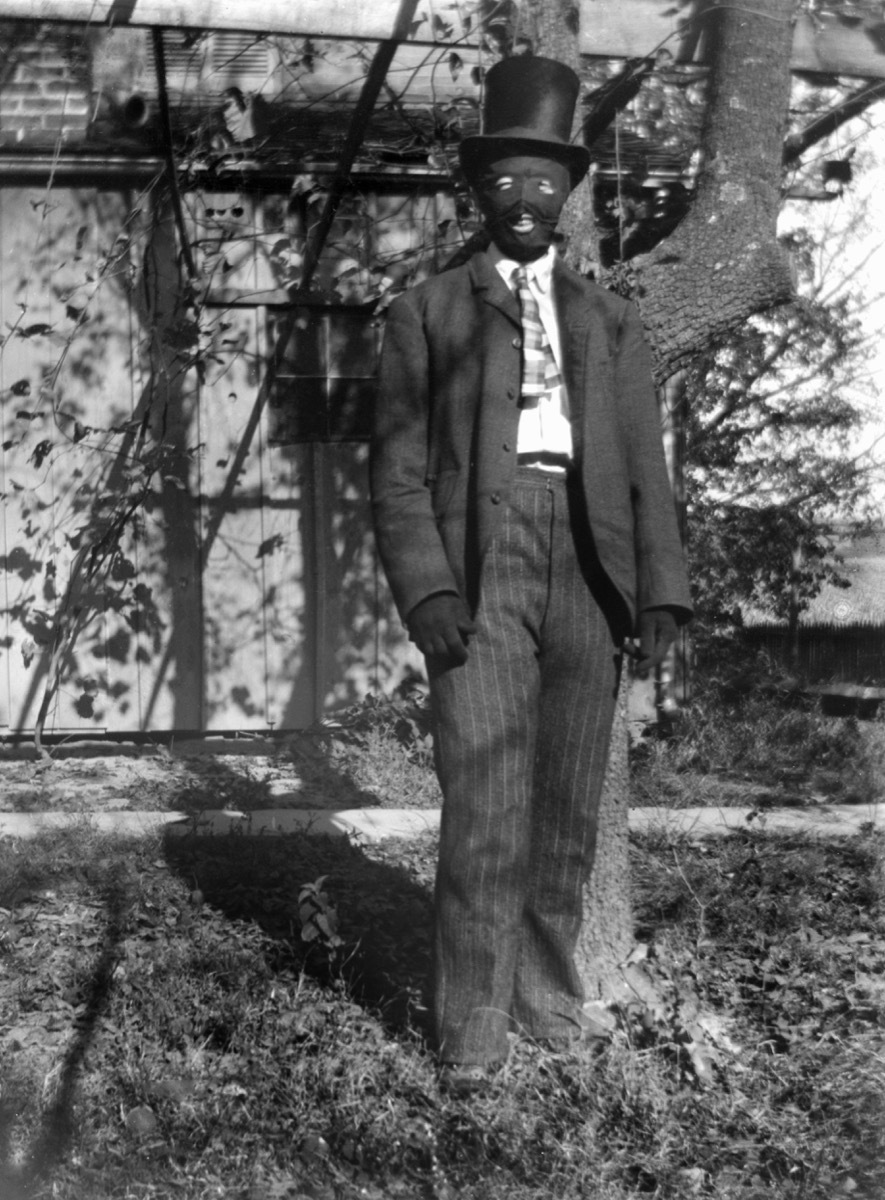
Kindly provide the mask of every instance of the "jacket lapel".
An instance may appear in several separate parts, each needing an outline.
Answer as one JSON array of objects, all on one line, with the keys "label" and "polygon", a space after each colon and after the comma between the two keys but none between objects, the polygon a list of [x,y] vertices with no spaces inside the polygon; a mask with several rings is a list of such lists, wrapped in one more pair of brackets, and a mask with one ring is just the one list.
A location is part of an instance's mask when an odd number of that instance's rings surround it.
[{"label": "jacket lapel", "polygon": [[518,300],[502,278],[489,257],[484,251],[472,256],[468,263],[472,291],[485,303],[499,310],[517,327],[521,328]]},{"label": "jacket lapel", "polygon": [[557,259],[553,275],[554,300],[560,332],[562,356],[572,422],[576,428],[582,429],[585,415],[583,408],[587,387],[587,358],[593,314],[586,296],[571,273]]}]

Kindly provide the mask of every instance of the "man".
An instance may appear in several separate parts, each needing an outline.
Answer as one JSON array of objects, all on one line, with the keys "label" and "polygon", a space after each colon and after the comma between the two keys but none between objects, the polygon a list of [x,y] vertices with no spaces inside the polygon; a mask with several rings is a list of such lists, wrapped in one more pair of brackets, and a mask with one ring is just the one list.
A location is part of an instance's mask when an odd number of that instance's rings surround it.
[{"label": "man", "polygon": [[571,69],[546,58],[520,56],[497,63],[486,76],[485,132],[462,142],[461,160],[492,240],[488,250],[413,289],[390,305],[382,356],[372,460],[373,509],[379,550],[401,616],[427,661],[439,778],[444,798],[435,902],[433,1010],[443,1082],[462,1094],[479,1088],[506,1056],[510,1031],[559,1047],[581,1038],[583,993],[574,962],[625,638],[640,631],[639,671],[646,672],[662,660],[691,607],[647,352],[633,307],[566,268],[555,256],[555,228],[568,194],[588,170],[589,152],[568,142],[579,83]]}]

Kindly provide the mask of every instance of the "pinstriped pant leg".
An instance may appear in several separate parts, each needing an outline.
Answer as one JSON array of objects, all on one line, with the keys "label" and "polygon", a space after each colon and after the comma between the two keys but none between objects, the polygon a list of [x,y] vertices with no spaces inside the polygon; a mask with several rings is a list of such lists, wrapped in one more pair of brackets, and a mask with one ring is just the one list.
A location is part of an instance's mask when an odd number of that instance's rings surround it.
[{"label": "pinstriped pant leg", "polygon": [[433,1006],[439,1055],[445,1062],[482,1063],[505,1058],[529,859],[531,781],[535,754],[540,678],[536,627],[545,603],[549,496],[531,488],[501,515],[501,531],[484,564],[482,594],[475,618],[477,628],[465,666],[440,671],[428,662],[435,727],[437,766],[444,797],[435,900]]},{"label": "pinstriped pant leg", "polygon": [[564,1039],[576,1034],[583,989],[573,962],[583,911],[583,888],[593,863],[598,805],[607,758],[618,685],[619,665],[611,630],[581,568],[563,488],[557,494],[551,553],[550,595],[541,632],[539,718],[539,733],[531,808],[531,847],[521,944],[515,981],[512,1011],[516,1026],[531,1037]]},{"label": "pinstriped pant leg", "polygon": [[581,567],[570,520],[565,484],[533,473],[517,484],[483,568],[481,596],[467,665],[441,670],[428,663],[435,722],[437,762],[444,798],[435,904],[433,1005],[440,1057],[447,1062],[482,1063],[505,1057],[510,1023],[534,1037],[564,1037],[576,1029],[582,992],[572,961],[582,911],[582,888],[592,859],[596,812],[614,708],[617,673],[611,634]]}]

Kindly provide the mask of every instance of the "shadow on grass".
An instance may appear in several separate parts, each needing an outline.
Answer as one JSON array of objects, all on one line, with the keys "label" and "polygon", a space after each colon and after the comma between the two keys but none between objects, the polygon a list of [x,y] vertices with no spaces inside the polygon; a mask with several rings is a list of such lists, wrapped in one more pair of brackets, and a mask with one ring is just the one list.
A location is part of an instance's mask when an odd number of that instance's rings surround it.
[{"label": "shadow on grass", "polygon": [[[224,808],[249,812],[280,806],[279,792],[273,790],[269,779],[260,779],[260,769],[249,770],[254,765],[247,754],[240,757],[240,770],[210,753],[194,755],[186,761],[193,778],[167,798],[168,806],[190,813]],[[291,770],[292,791],[317,808],[347,809],[378,805],[378,796],[359,787],[332,759],[316,740],[294,733],[289,740],[288,754],[280,752],[273,761],[283,777]]]},{"label": "shadow on grass", "polygon": [[75,1033],[59,1065],[52,1073],[57,1079],[52,1100],[41,1114],[38,1126],[33,1132],[26,1162],[19,1169],[10,1165],[13,1156],[8,1133],[15,1121],[15,1096],[0,1095],[0,1195],[5,1200],[28,1200],[45,1189],[46,1182],[66,1156],[75,1130],[73,1118],[74,1097],[81,1065],[95,1037],[99,1023],[108,1005],[121,941],[125,935],[131,899],[124,872],[115,872],[102,882],[106,911],[106,919],[95,966],[84,986],[84,1008],[77,1022]]},{"label": "shadow on grass", "polygon": [[[166,833],[164,857],[192,893],[202,892],[203,901],[233,921],[255,922],[276,944],[269,956],[271,969],[296,967],[324,985],[344,989],[351,1000],[371,1010],[392,1035],[427,1038],[423,992],[429,961],[431,909],[430,882],[436,857],[431,838],[364,851],[344,837],[311,835],[269,836],[230,835],[211,837]],[[59,1065],[53,1069],[52,1101],[39,1114],[29,1134],[26,1162],[14,1167],[16,1152],[8,1132],[21,1121],[16,1096],[6,1090],[0,1096],[0,1200],[32,1200],[43,1193],[69,1154],[76,1133],[75,1098],[82,1067],[113,995],[115,970],[139,889],[128,869],[125,849],[107,855],[93,869],[88,848],[73,874],[93,881],[104,902],[99,945],[88,978],[82,982],[82,1007],[73,1036]],[[251,809],[267,804],[266,787],[219,763],[206,773],[205,788],[167,797],[171,808],[221,807],[221,802]],[[324,890],[336,907],[341,946],[333,948],[303,940],[298,896],[302,888],[325,876]],[[340,800],[334,807],[350,807],[356,798],[353,785],[328,764],[316,766]],[[28,887],[54,886],[74,869],[70,860],[75,851],[68,845],[59,871],[53,863],[42,878],[25,878]]]},{"label": "shadow on grass", "polygon": [[[255,835],[241,833],[207,836],[179,832],[167,832],[165,844],[169,865],[208,903],[232,919],[256,922],[277,943],[288,966],[293,963],[322,984],[343,983],[353,1000],[371,1009],[394,1036],[410,1031],[427,1037],[423,994],[429,969],[432,887],[436,849],[433,837],[393,841],[366,851],[345,837],[303,833]],[[312,777],[305,799],[315,795],[331,812],[366,804],[366,796],[315,746],[305,762],[305,754],[299,755],[298,772]],[[319,939],[309,942],[303,938],[298,896],[302,888],[326,876],[323,890],[328,894],[343,944],[332,950]],[[219,763],[212,773],[225,796],[232,786],[242,790],[243,779],[227,780],[230,769]],[[193,809],[191,793],[170,799],[172,808]],[[240,791],[242,809],[256,808],[245,791]]]},{"label": "shadow on grass", "polygon": [[[410,1032],[427,1037],[423,992],[430,962],[431,888],[418,878],[429,878],[436,849],[428,839],[396,843],[394,847],[374,848],[371,857],[345,837],[303,834],[256,836],[233,834],[212,837],[169,832],[165,841],[166,859],[192,890],[201,892],[203,900],[233,920],[256,922],[278,945],[282,962],[295,965],[323,985],[343,984],[352,1000],[372,1010],[392,1035]],[[299,900],[300,889],[322,878],[343,945],[334,948],[320,939],[304,940]],[[413,871],[400,864],[407,859],[412,861]]]}]

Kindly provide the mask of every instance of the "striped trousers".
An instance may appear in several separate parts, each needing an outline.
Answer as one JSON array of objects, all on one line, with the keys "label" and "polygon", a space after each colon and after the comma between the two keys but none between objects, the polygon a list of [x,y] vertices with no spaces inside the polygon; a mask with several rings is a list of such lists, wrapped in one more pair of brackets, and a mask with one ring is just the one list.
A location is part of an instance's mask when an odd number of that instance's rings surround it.
[{"label": "striped trousers", "polygon": [[480,1065],[506,1058],[509,1030],[534,1038],[568,1038],[578,1034],[583,991],[573,960],[582,914],[584,885],[593,861],[597,812],[617,694],[620,653],[600,601],[602,583],[579,493],[561,476],[522,467],[483,565],[474,636],[466,665],[455,667],[428,661],[437,768],[444,797],[435,896],[432,1008],[440,1060]]}]

